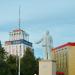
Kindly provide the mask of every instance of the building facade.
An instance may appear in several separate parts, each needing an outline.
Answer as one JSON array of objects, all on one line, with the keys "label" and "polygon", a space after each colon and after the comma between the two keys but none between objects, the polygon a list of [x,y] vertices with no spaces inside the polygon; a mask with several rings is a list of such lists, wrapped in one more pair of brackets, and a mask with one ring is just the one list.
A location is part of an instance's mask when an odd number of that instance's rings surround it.
[{"label": "building facade", "polygon": [[29,42],[29,34],[28,34],[24,31],[20,29],[15,29],[17,30],[13,30],[13,31],[9,33],[9,41],[6,41],[5,44],[5,49],[8,53],[10,56],[10,54],[15,55],[19,55],[20,53],[21,57],[22,57],[24,53],[24,52],[26,49],[28,47],[32,49],[32,44],[33,43]]},{"label": "building facade", "polygon": [[[75,43],[68,43],[57,47],[52,50],[53,58],[55,61],[56,59],[56,65],[57,75],[73,75],[75,74]],[[62,73],[63,74],[61,74],[61,73]]]}]

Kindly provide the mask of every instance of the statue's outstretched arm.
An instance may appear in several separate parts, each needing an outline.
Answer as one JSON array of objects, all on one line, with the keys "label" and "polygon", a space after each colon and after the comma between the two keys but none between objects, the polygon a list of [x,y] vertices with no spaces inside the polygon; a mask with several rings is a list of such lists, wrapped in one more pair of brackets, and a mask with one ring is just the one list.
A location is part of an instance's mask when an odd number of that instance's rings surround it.
[{"label": "statue's outstretched arm", "polygon": [[43,40],[43,38],[38,41],[34,43],[36,44],[40,44]]}]

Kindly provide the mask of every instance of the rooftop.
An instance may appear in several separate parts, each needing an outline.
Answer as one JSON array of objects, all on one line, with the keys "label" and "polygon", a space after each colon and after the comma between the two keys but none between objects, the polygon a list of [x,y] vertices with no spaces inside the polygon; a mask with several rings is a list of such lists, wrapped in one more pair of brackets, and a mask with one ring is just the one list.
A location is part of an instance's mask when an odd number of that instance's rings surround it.
[{"label": "rooftop", "polygon": [[61,45],[55,48],[52,49],[54,50],[58,49],[68,46],[75,46],[75,42],[68,42],[68,43]]},{"label": "rooftop", "polygon": [[21,31],[25,32],[21,29],[14,29],[13,32],[17,32]]}]

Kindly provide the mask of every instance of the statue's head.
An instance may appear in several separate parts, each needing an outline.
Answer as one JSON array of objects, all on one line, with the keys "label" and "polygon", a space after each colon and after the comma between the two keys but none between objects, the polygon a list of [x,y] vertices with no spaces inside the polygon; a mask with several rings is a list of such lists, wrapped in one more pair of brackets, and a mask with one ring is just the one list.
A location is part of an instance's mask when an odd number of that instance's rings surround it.
[{"label": "statue's head", "polygon": [[47,29],[46,34],[47,35],[49,35],[49,31]]},{"label": "statue's head", "polygon": [[45,37],[46,36],[49,35],[49,31],[48,30],[44,32]]}]

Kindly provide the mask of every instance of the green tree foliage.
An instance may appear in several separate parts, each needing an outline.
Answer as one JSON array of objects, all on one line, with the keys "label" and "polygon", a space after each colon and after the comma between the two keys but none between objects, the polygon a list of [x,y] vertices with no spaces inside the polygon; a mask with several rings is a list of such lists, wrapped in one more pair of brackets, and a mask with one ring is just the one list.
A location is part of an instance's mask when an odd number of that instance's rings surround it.
[{"label": "green tree foliage", "polygon": [[6,53],[4,49],[5,48],[0,47],[0,61],[3,60],[4,61],[6,57]]},{"label": "green tree foliage", "polygon": [[8,64],[7,66],[5,59],[6,61],[6,53],[4,49],[4,47],[3,49],[0,43],[0,75],[9,75],[10,74],[11,75],[9,69]]},{"label": "green tree foliage", "polygon": [[[22,59],[21,60],[21,75],[33,75],[37,73],[36,70],[37,67],[36,66],[37,64],[34,54],[30,48],[27,48]],[[38,70],[38,69],[37,68],[37,70]]]},{"label": "green tree foliage", "polygon": [[[5,52],[4,47],[3,49],[0,42],[0,75],[18,75],[18,57],[17,57],[13,55],[11,55],[7,57],[7,53]],[[37,74],[38,75],[38,65],[39,67],[38,62],[39,59],[36,59],[34,55],[34,52],[29,48],[28,47],[24,53],[24,55],[21,59],[21,65],[20,63],[21,67],[21,75],[32,75]]]},{"label": "green tree foliage", "polygon": [[17,65],[16,60],[16,56],[12,55],[10,55],[7,59],[7,63],[9,67],[10,71],[12,75],[18,75],[17,72]]},{"label": "green tree foliage", "polygon": [[9,70],[8,63],[7,65],[5,61],[0,61],[0,75],[11,75],[10,68]]}]

